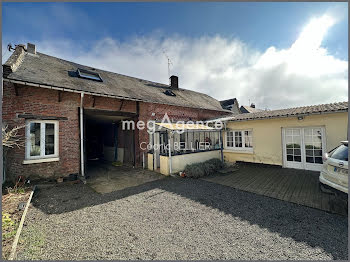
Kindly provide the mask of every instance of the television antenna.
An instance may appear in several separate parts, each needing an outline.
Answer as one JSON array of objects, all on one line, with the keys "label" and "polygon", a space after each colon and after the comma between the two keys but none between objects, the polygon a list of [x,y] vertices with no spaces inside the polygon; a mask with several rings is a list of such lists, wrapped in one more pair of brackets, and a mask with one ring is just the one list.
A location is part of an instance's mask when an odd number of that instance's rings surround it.
[{"label": "television antenna", "polygon": [[173,65],[173,64],[171,60],[164,50],[163,51],[163,52],[166,58],[167,58],[168,64],[168,78],[170,82],[170,65],[174,66]]}]

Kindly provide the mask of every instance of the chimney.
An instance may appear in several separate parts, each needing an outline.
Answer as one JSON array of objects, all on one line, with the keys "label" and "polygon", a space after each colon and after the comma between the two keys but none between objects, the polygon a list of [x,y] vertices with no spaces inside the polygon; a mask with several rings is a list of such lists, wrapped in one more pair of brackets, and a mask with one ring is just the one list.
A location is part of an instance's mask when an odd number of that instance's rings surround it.
[{"label": "chimney", "polygon": [[14,52],[12,54],[8,59],[4,65],[3,63],[3,77],[7,77],[10,73],[15,72],[17,69],[21,64],[24,58],[25,54],[25,46],[21,44],[17,45],[16,45]]},{"label": "chimney", "polygon": [[250,107],[252,108],[255,108],[255,104],[253,103],[252,102]]},{"label": "chimney", "polygon": [[178,89],[178,77],[173,75],[170,77],[170,88],[173,89]]},{"label": "chimney", "polygon": [[27,52],[31,54],[36,54],[36,46],[35,45],[31,43],[27,43]]}]

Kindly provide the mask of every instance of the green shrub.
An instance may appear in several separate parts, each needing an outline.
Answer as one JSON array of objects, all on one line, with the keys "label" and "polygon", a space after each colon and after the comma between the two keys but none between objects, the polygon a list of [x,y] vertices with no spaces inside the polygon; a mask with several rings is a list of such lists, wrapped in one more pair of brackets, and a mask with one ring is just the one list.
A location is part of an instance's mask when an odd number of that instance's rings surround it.
[{"label": "green shrub", "polygon": [[190,164],[186,166],[184,171],[187,177],[193,178],[197,178],[207,176],[212,174],[222,168],[223,168],[224,164],[218,159],[214,158],[201,163],[198,163]]}]

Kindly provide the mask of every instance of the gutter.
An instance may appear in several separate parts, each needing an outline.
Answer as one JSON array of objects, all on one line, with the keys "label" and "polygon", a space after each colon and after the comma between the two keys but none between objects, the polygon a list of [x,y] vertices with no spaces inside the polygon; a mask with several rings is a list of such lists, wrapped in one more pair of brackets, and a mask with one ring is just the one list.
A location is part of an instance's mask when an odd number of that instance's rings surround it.
[{"label": "gutter", "polygon": [[3,78],[3,82],[4,81],[16,84],[20,84],[28,86],[39,87],[44,88],[61,91],[75,93],[83,93],[95,96],[107,97],[114,98],[130,100],[135,101],[143,101],[140,99],[127,97],[121,96],[104,94],[88,91],[83,91],[67,88],[60,87],[48,85],[32,83],[30,82],[14,80],[6,78]]},{"label": "gutter", "polygon": [[240,122],[258,120],[263,120],[281,118],[287,118],[303,116],[317,115],[328,114],[337,113],[348,112],[348,109],[339,109],[341,110],[329,111],[324,111],[308,113],[300,114],[289,115],[277,116],[264,117],[256,118],[238,119],[233,119],[235,118],[228,119],[222,118],[210,120],[209,120],[205,122],[211,123],[219,121],[226,122],[230,122],[228,121],[235,122]]}]

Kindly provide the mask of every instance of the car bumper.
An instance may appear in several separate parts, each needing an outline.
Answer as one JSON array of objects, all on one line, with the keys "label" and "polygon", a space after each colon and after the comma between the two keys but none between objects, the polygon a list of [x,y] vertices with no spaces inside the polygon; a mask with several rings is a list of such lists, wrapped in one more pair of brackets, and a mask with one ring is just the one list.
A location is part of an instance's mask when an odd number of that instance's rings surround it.
[{"label": "car bumper", "polygon": [[340,192],[348,194],[348,188],[335,183],[328,180],[324,177],[324,173],[322,170],[319,177],[320,184],[321,183],[325,185],[329,187],[328,188],[336,193],[340,191]]}]

